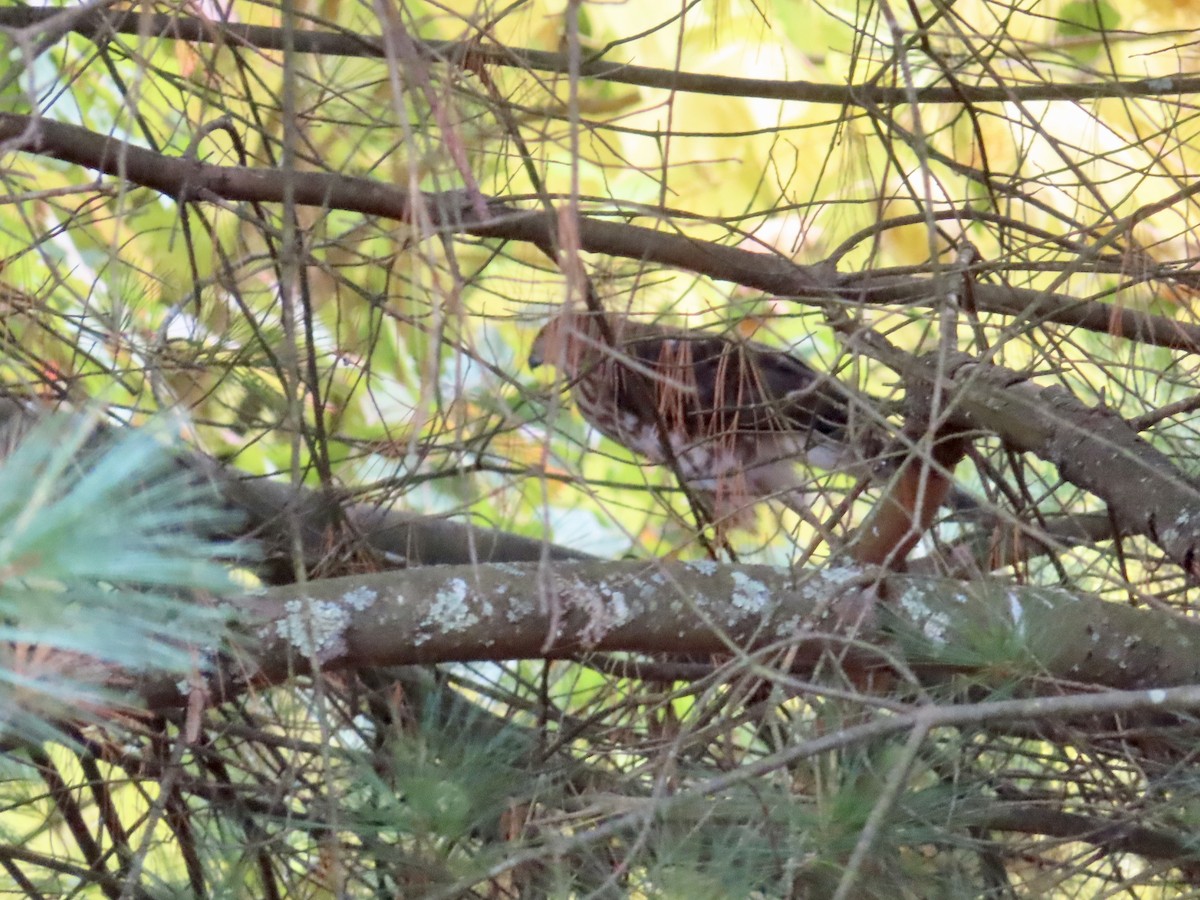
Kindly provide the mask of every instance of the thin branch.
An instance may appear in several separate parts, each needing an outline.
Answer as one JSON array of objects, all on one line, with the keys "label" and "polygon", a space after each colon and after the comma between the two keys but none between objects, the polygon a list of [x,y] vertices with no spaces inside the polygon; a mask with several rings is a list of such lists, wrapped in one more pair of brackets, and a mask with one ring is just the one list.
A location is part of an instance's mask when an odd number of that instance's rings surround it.
[{"label": "thin branch", "polygon": [[[1104,98],[1171,97],[1200,92],[1200,76],[1156,77],[1126,80],[1107,80],[1077,83],[1045,83],[981,86],[958,83],[949,86],[891,87],[872,84],[839,85],[797,80],[775,80],[677,71],[603,60],[598,54],[584,59],[572,70],[567,54],[504,46],[491,46],[474,40],[414,41],[415,48],[430,59],[454,63],[465,68],[485,62],[493,65],[549,72],[637,86],[697,94],[810,102],[846,107],[918,104],[965,104],[1052,101],[1079,102]],[[93,39],[103,39],[115,33],[202,43],[231,43],[277,52],[284,48],[282,28],[215,21],[186,16],[99,9],[72,20],[70,30]],[[341,31],[305,31],[294,33],[294,52],[358,58],[385,58],[382,36]],[[0,27],[33,29],[62,11],[24,7],[0,8]]]},{"label": "thin branch", "polygon": [[[1068,840],[1084,841],[1112,853],[1124,852],[1135,853],[1146,858],[1179,861],[1194,858],[1196,848],[1190,832],[1182,834],[1135,824],[1133,818],[1111,819],[1069,813],[1048,807],[1046,801],[1026,802],[996,802],[977,812],[966,812],[959,818],[983,829],[1059,837]],[[1194,861],[1188,866],[1193,880],[1197,872]]]},{"label": "thin branch", "polygon": [[[281,202],[289,186],[298,205],[347,210],[411,223],[419,203],[433,226],[446,232],[527,242],[553,253],[552,224],[543,212],[520,209],[495,198],[487,201],[488,220],[481,221],[476,214],[478,196],[463,190],[413,195],[394,186],[365,178],[306,171],[287,173],[272,169],[209,165],[192,158],[170,157],[73,125],[16,114],[0,114],[0,138],[7,146],[76,164],[156,190],[178,200]],[[785,297],[826,299],[839,296],[857,303],[927,305],[959,287],[954,275],[928,278],[866,271],[840,277],[830,264],[804,266],[778,255],[763,254],[632,224],[579,216],[580,250],[675,267]],[[978,309],[1066,324],[1149,344],[1190,351],[1200,347],[1200,326],[1064,295],[998,285],[975,284],[973,294]]]},{"label": "thin branch", "polygon": [[1042,387],[1031,381],[1029,374],[987,364],[965,354],[955,353],[945,359],[934,353],[917,359],[895,348],[878,334],[859,330],[850,339],[903,376],[910,388],[939,384],[948,392],[947,411],[956,425],[996,434],[1011,449],[1032,453],[1056,465],[1063,478],[1105,500],[1122,534],[1145,534],[1191,577],[1200,579],[1200,482],[1181,471],[1173,461],[1146,441],[1124,420],[1105,407],[1088,407],[1060,386]]},{"label": "thin branch", "polygon": [[[797,743],[759,760],[648,803],[596,826],[553,841],[549,849],[559,855],[605,841],[628,830],[644,827],[653,817],[662,817],[682,804],[719,795],[736,785],[779,771],[801,760],[842,748],[856,746],[918,728],[926,730],[990,722],[1100,714],[1110,715],[1151,704],[1189,709],[1200,708],[1200,687],[1193,685],[1152,692],[1115,692],[1094,695],[1049,697],[1033,701],[1010,700],[942,707],[924,706],[904,714],[893,714]],[[547,853],[547,848],[539,847],[514,853],[488,870],[485,877],[495,878],[523,864],[536,861]],[[464,888],[480,880],[474,875],[469,882],[464,880],[433,896],[441,900],[459,896]]]},{"label": "thin branch", "polygon": [[[542,560],[581,560],[593,558],[586,553],[538,539],[437,516],[425,516],[354,501],[349,493],[307,487],[247,474],[200,453],[180,455],[179,464],[214,486],[222,502],[243,516],[235,531],[222,536],[230,538],[252,538],[262,546],[267,563],[281,562],[263,575],[276,584],[292,584],[291,539],[298,532],[303,544],[305,566],[328,577],[367,569],[361,552],[366,551],[372,571],[423,565],[464,565],[485,562],[528,562]],[[41,407],[29,407],[12,398],[0,397],[0,432],[12,439],[40,419]]]},{"label": "thin branch", "polygon": [[1053,517],[1040,524],[1000,518],[967,532],[939,553],[919,558],[909,564],[908,571],[914,574],[931,574],[948,570],[956,577],[976,577],[980,574],[1030,561],[1038,557],[1056,555],[1074,547],[1091,545],[1114,538],[1111,518],[1108,513],[1083,513]]}]

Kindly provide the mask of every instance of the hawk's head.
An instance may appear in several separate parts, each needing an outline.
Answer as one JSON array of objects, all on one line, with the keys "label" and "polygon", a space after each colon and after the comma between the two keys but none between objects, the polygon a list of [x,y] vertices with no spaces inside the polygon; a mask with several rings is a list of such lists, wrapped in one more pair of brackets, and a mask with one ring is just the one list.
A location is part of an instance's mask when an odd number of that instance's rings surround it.
[{"label": "hawk's head", "polygon": [[544,364],[560,369],[572,376],[577,375],[585,359],[593,362],[598,353],[602,353],[606,344],[602,337],[603,330],[599,317],[592,313],[563,313],[550,320],[539,332],[535,338],[527,361],[532,370]]},{"label": "hawk's head", "polygon": [[547,363],[556,367],[563,356],[564,348],[561,341],[562,323],[561,318],[555,318],[541,328],[535,338],[528,357],[528,364],[531,369],[535,369]]}]

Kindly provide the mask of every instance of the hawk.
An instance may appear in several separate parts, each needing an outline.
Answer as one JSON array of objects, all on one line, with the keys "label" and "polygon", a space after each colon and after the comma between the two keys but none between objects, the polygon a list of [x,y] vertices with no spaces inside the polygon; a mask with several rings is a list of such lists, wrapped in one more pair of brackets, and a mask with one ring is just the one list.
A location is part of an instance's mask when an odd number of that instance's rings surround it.
[{"label": "hawk", "polygon": [[582,416],[603,434],[653,463],[672,465],[681,479],[704,500],[717,525],[745,525],[753,503],[769,498],[778,499],[807,519],[810,502],[796,463],[864,475],[878,468],[876,457],[888,442],[880,415],[869,400],[830,376],[821,375],[796,357],[763,344],[728,335],[640,323],[622,316],[600,314],[564,312],[545,325],[535,338],[529,358],[531,369],[547,363],[565,374]]}]

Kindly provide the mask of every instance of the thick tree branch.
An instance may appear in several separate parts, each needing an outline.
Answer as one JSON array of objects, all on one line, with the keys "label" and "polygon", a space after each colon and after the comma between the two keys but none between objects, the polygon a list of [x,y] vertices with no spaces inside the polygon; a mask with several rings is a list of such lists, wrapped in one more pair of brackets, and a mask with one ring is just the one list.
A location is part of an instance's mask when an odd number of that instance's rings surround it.
[{"label": "thick tree branch", "polygon": [[[955,104],[1002,103],[1053,100],[1075,102],[1112,97],[1178,96],[1200,91],[1200,78],[1183,76],[1088,82],[983,86],[967,85],[896,87],[874,84],[839,85],[792,80],[772,80],[652,68],[588,56],[576,70],[581,77],[643,87],[700,94],[799,101],[852,107],[942,103]],[[29,28],[47,24],[95,39],[103,39],[115,33],[204,43],[227,43],[274,51],[284,50],[283,29],[132,10],[86,9],[69,18],[59,9],[12,7],[0,9],[0,27]],[[456,62],[483,61],[492,65],[568,74],[573,73],[567,54],[463,41],[414,41],[414,49],[431,59]],[[343,32],[305,30],[294,33],[294,51],[329,56],[383,58],[386,54],[382,37]]]},{"label": "thick tree branch", "polygon": [[[590,559],[590,555],[533,538],[443,518],[385,509],[326,492],[243,475],[203,457],[191,457],[184,463],[211,472],[223,502],[246,515],[245,528],[237,537],[252,535],[264,544],[267,556],[287,563],[293,529],[299,529],[305,553],[306,569],[320,569],[325,575],[344,574],[365,567],[387,569],[425,565],[463,565],[486,562],[534,562],[540,560]],[[289,583],[291,566],[285,564],[278,568]],[[368,549],[371,559],[363,560],[360,553]]]},{"label": "thick tree branch", "polygon": [[[1193,352],[1200,348],[1200,327],[1183,322],[1099,302],[1080,300],[1071,296],[997,284],[977,283],[970,286],[977,310],[1023,317],[1031,322],[1049,322],[1081,328],[1146,344]],[[962,290],[962,274],[921,277],[866,271],[841,275],[837,289],[838,296],[866,304],[928,305],[931,299],[956,294]]]},{"label": "thick tree branch", "polygon": [[[411,223],[418,205],[424,209],[424,219],[443,232],[528,242],[552,252],[552,224],[543,212],[520,209],[495,199],[485,199],[486,220],[477,215],[478,198],[463,190],[413,196],[400,188],[365,178],[324,173],[210,165],[194,159],[166,156],[77,126],[14,114],[0,114],[0,141],[9,149],[22,150],[72,163],[155,190],[179,200],[281,202],[290,187],[297,205],[353,211]],[[894,276],[868,272],[839,276],[831,265],[799,265],[781,256],[762,254],[632,224],[581,216],[578,221],[580,250],[675,267],[787,298],[841,298],[865,304],[927,304],[962,286],[956,279]],[[975,284],[972,293],[978,309],[1070,325],[1188,352],[1200,347],[1200,326],[1063,295],[997,285]]]},{"label": "thick tree branch", "polygon": [[1121,533],[1146,535],[1192,577],[1200,578],[1200,482],[1187,475],[1115,413],[1102,407],[1089,407],[1059,386],[1042,387],[1029,380],[1029,375],[982,363],[966,354],[930,354],[919,359],[894,348],[878,335],[864,332],[854,336],[860,346],[902,375],[910,389],[940,384],[947,394],[946,415],[958,426],[996,434],[1012,449],[1032,453],[1056,465],[1063,478],[1105,500]]},{"label": "thick tree branch", "polygon": [[1097,544],[1114,538],[1112,517],[1106,513],[1082,513],[1074,515],[1051,516],[1043,524],[999,519],[969,531],[950,545],[944,554],[925,556],[911,562],[907,571],[917,574],[941,573],[966,578],[1026,562],[1041,556],[1057,555],[1070,548]]},{"label": "thick tree branch", "polygon": [[[1069,813],[1053,807],[1044,800],[1037,801],[993,802],[957,816],[955,824],[968,823],[978,828],[1057,837],[1073,841],[1083,841],[1111,853],[1131,852],[1150,859],[1177,861],[1195,859],[1195,846],[1190,832],[1182,828],[1176,831],[1133,824],[1130,819],[1106,818]],[[1193,882],[1200,873],[1195,862],[1187,863],[1188,879]]]},{"label": "thick tree branch", "polygon": [[[190,452],[179,455],[178,463],[213,486],[222,503],[242,516],[236,530],[221,536],[230,539],[253,539],[262,546],[268,569],[262,576],[273,583],[290,584],[295,580],[291,557],[293,535],[299,532],[306,570],[329,577],[367,570],[384,570],[423,565],[466,565],[484,562],[535,562],[543,560],[591,560],[591,555],[542,540],[444,518],[353,502],[348,495],[248,475],[203,454]],[[0,397],[0,443],[13,444],[49,410],[29,405],[10,397]]]},{"label": "thick tree branch", "polygon": [[[210,672],[214,698],[232,697],[250,685],[276,683],[311,670],[523,658],[572,657],[592,651],[693,654],[746,653],[785,646],[794,648],[797,668],[813,666],[829,646],[829,609],[879,585],[899,602],[884,612],[898,652],[933,677],[976,653],[984,660],[999,646],[1020,646],[1029,663],[1048,676],[1117,689],[1158,688],[1200,682],[1200,626],[1161,613],[1136,609],[1061,590],[982,581],[971,583],[894,575],[876,579],[877,569],[830,567],[796,573],[765,566],[718,566],[712,563],[673,564],[656,562],[579,562],[432,567],[314,582],[302,587],[279,588],[229,602],[249,628],[251,650],[224,657],[218,672]],[[140,681],[137,692],[151,709],[184,704],[177,679],[149,677]],[[864,645],[843,656],[848,667],[879,667],[883,659]],[[129,673],[114,673],[113,683],[129,686]],[[844,640],[834,637],[833,646],[844,652]]]}]

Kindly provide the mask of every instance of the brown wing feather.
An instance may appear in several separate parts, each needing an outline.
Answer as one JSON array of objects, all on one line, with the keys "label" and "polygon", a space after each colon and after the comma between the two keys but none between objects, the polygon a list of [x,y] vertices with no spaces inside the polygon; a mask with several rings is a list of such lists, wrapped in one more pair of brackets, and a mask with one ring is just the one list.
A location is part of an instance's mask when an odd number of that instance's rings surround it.
[{"label": "brown wing feather", "polygon": [[[672,364],[675,359],[690,362],[689,387],[694,388],[694,396],[688,400],[686,419],[697,426],[717,420],[720,432],[731,430],[746,433],[789,432],[840,441],[846,438],[853,393],[831,377],[821,375],[792,355],[757,343],[706,333],[639,326],[636,334],[626,336],[620,346],[642,373],[653,372],[659,376],[653,389],[656,394],[678,389],[683,365]],[[639,378],[623,378],[621,405],[632,403],[629,392],[649,389],[646,374]]]},{"label": "brown wing feather", "polygon": [[615,348],[607,345],[597,319],[590,314],[556,318],[538,336],[531,358],[564,366],[581,412],[591,423],[613,439],[659,463],[665,458],[657,417],[685,474],[692,477],[757,469],[764,480],[780,476],[766,471],[779,462],[808,456],[809,462],[827,468],[869,458],[883,442],[871,436],[880,429],[859,429],[854,407],[864,400],[834,378],[820,375],[796,357],[762,344],[718,334],[642,324],[622,317],[609,317]]},{"label": "brown wing feather", "polygon": [[[537,336],[530,357],[531,364],[550,363],[563,369],[584,417],[612,439],[658,463],[670,460],[678,475],[706,501],[717,529],[731,529],[754,521],[749,512],[756,501],[774,497],[810,521],[808,488],[791,463],[803,457],[819,466],[880,473],[904,459],[903,452],[881,461],[878,454],[901,446],[880,418],[878,402],[859,394],[833,377],[820,375],[796,357],[761,344],[716,334],[643,325],[622,317],[609,317],[607,329],[593,313],[565,314],[551,321]],[[876,562],[903,558],[948,490],[951,481],[920,466],[903,466],[881,517],[858,552],[858,558]],[[957,443],[944,463],[951,467],[963,453]],[[919,516],[913,498],[924,498]]]}]

